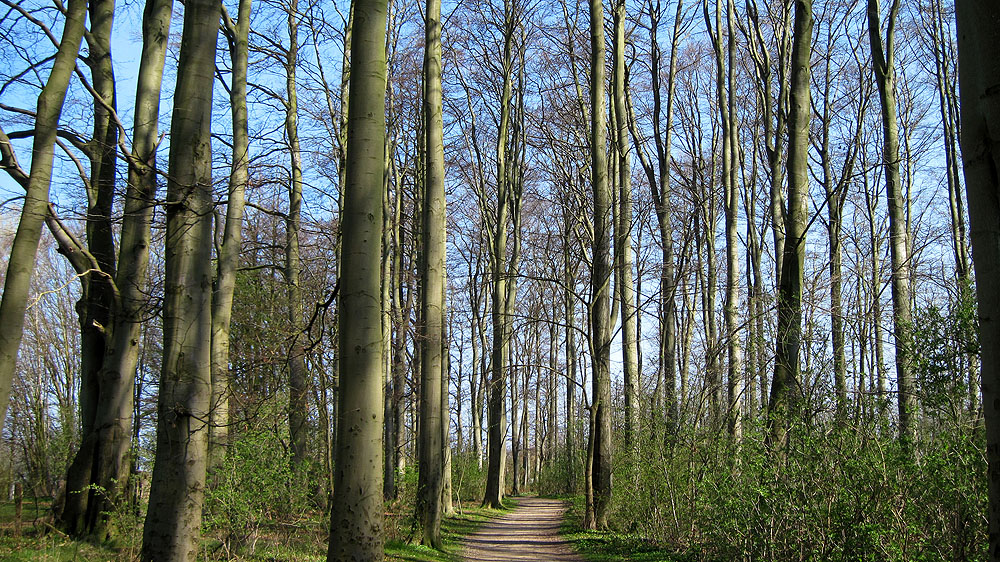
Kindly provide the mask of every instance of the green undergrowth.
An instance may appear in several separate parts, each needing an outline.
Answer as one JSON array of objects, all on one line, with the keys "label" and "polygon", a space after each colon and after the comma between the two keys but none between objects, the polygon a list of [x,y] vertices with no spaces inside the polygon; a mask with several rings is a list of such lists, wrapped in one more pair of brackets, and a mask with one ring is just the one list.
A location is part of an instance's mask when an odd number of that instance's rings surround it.
[{"label": "green undergrowth", "polygon": [[556,496],[569,502],[570,506],[564,518],[560,531],[561,535],[570,542],[574,549],[589,562],[684,562],[698,559],[689,555],[669,551],[654,542],[639,535],[609,531],[605,532],[589,531],[583,529],[584,508],[584,497],[580,495]]},{"label": "green undergrowth", "polygon": [[[417,562],[461,562],[462,538],[474,532],[486,522],[499,516],[517,506],[518,498],[508,498],[504,500],[505,509],[498,510],[479,506],[479,501],[466,501],[455,505],[456,515],[445,517],[442,522],[442,532],[443,550],[439,551],[423,545],[410,543],[404,537],[388,540],[386,544],[386,559],[394,561]],[[407,526],[413,522],[408,517],[399,521],[400,527]]]},{"label": "green undergrowth", "polygon": [[[91,562],[129,561],[138,559],[142,521],[129,541],[120,541],[116,544],[95,544],[70,538],[51,527],[47,501],[35,510],[26,498],[22,515],[22,530],[20,535],[14,534],[13,502],[0,502],[0,561]],[[325,562],[328,536],[326,517],[319,512],[310,512],[294,520],[270,520],[259,525],[254,537],[238,545],[228,544],[217,534],[208,534],[203,538],[198,559],[202,561],[229,560],[252,562]],[[477,530],[485,522],[501,515],[518,504],[516,498],[507,498],[503,511],[480,507],[478,501],[455,502],[456,514],[442,519],[443,551],[408,542],[406,535],[412,528],[411,509],[403,505],[387,506],[386,531],[390,538],[386,541],[386,559],[392,561],[419,562],[457,562],[461,560],[462,538]]]}]

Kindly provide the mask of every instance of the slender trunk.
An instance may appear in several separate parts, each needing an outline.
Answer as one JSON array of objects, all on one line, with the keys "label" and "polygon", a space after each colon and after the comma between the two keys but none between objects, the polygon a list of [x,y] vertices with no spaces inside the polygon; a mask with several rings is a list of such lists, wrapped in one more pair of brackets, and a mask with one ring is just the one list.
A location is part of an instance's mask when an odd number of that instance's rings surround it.
[{"label": "slender trunk", "polygon": [[591,160],[591,177],[594,201],[593,271],[591,281],[591,319],[593,402],[591,406],[593,418],[591,444],[593,450],[592,463],[594,526],[601,530],[607,529],[612,493],[612,474],[611,465],[613,456],[610,369],[611,330],[609,304],[612,269],[610,250],[611,225],[610,221],[611,195],[608,180],[606,148],[607,133],[605,103],[605,46],[603,22],[604,14],[602,0],[590,0],[591,76],[590,86],[591,126],[590,142]]},{"label": "slender trunk", "polygon": [[422,532],[422,543],[436,549],[441,549],[441,526],[444,456],[443,404],[447,398],[446,374],[443,367],[445,319],[446,204],[445,200],[441,73],[441,0],[427,0],[426,7],[423,114],[424,118],[425,154],[422,243],[421,345],[420,448],[418,472],[419,476],[416,513]]},{"label": "slender trunk", "polygon": [[495,508],[502,508],[503,467],[505,452],[505,414],[506,372],[508,360],[511,319],[508,315],[509,309],[508,303],[514,291],[507,276],[508,247],[507,224],[511,214],[512,198],[507,146],[511,121],[511,104],[514,75],[514,33],[517,26],[513,3],[509,0],[505,2],[504,39],[502,66],[503,81],[499,103],[500,118],[496,148],[497,184],[497,209],[493,227],[490,259],[492,284],[491,319],[493,329],[489,389],[488,424],[488,464],[486,489],[483,503]]},{"label": "slender trunk", "polygon": [[915,416],[917,408],[911,352],[910,334],[912,329],[912,302],[909,248],[910,244],[906,218],[907,198],[904,193],[900,175],[898,125],[896,110],[894,58],[894,31],[900,0],[894,0],[890,11],[884,43],[881,34],[879,0],[868,0],[867,15],[874,70],[882,111],[883,147],[882,163],[884,168],[890,232],[891,290],[892,296],[900,440],[907,449],[913,444],[916,434]]},{"label": "slender trunk", "polygon": [[[443,330],[442,341],[442,391],[441,395],[443,467],[442,472],[442,514],[446,516],[453,515],[455,511],[453,503],[451,427],[450,395],[449,391],[451,376],[450,345],[451,331],[448,320],[447,302],[446,293],[442,297]],[[459,437],[459,450],[461,450],[461,423],[457,429]],[[460,401],[457,419],[461,421]],[[447,289],[443,287],[443,293]]]},{"label": "slender trunk", "polygon": [[576,279],[576,263],[571,263],[570,242],[574,226],[568,210],[564,213],[564,232],[563,251],[564,285],[563,297],[565,329],[566,334],[565,353],[567,369],[566,382],[566,472],[565,492],[570,493],[575,492],[577,488],[576,470],[577,462],[576,442],[575,437],[578,424],[575,392],[577,380],[577,361],[575,296],[573,289]]},{"label": "slender trunk", "polygon": [[95,536],[107,537],[106,517],[111,508],[111,499],[121,499],[119,486],[125,486],[127,466],[124,459],[132,440],[132,419],[135,373],[139,358],[140,330],[148,300],[146,285],[149,256],[150,233],[156,189],[156,176],[153,168],[158,137],[159,101],[172,5],[170,0],[148,1],[143,16],[143,42],[136,95],[132,155],[138,162],[130,161],[120,239],[119,266],[115,284],[119,291],[119,306],[115,315],[108,355],[104,361],[102,376],[102,398],[110,407],[102,408],[97,416],[98,446],[95,453],[92,481],[102,490],[115,491],[108,494],[97,494],[92,490],[88,518]]},{"label": "slender trunk", "polygon": [[49,76],[37,99],[35,127],[29,176],[25,185],[26,193],[20,219],[10,251],[0,306],[0,428],[5,420],[18,351],[22,336],[31,278],[44,219],[49,213],[49,190],[52,172],[53,151],[59,119],[69,82],[72,76],[85,28],[87,2],[83,0],[68,1],[62,37]]},{"label": "slender trunk", "polygon": [[100,271],[93,271],[82,277],[83,295],[77,309],[80,316],[81,338],[81,379],[80,383],[82,442],[67,473],[67,484],[63,508],[59,518],[64,529],[77,536],[93,534],[103,541],[107,530],[103,524],[110,504],[117,499],[117,482],[124,479],[122,457],[130,444],[131,376],[124,377],[110,362],[114,358],[115,328],[122,321],[118,316],[121,304],[115,283],[117,279],[111,217],[116,184],[118,129],[114,121],[117,103],[110,44],[115,2],[108,0],[95,0],[89,6],[91,28],[87,38],[89,56],[84,59],[91,71],[93,91],[100,98],[94,100],[94,123],[91,143],[86,151],[90,166],[90,178],[87,184],[87,251]]},{"label": "slender trunk", "polygon": [[209,472],[218,467],[225,458],[228,446],[230,385],[229,360],[231,314],[236,281],[236,272],[241,244],[245,193],[249,178],[249,135],[246,93],[247,88],[248,40],[250,23],[251,0],[241,0],[236,22],[223,12],[224,28],[229,45],[232,68],[230,95],[233,129],[232,163],[229,180],[227,209],[222,243],[217,252],[217,272],[213,295],[212,328],[212,398]]},{"label": "slender trunk", "polygon": [[288,414],[291,451],[294,479],[297,485],[303,482],[307,450],[308,391],[308,374],[305,359],[305,349],[300,278],[300,239],[302,192],[303,185],[302,162],[298,129],[297,80],[298,52],[298,0],[292,0],[287,7],[287,23],[289,42],[284,63],[287,97],[285,101],[285,133],[290,154],[291,175],[288,187],[289,207],[286,219],[285,264],[286,304],[291,337],[287,357],[289,388]]},{"label": "slender trunk", "polygon": [[639,408],[640,368],[638,356],[636,296],[633,277],[631,164],[628,135],[628,115],[626,109],[625,42],[625,0],[615,0],[614,12],[613,67],[613,91],[616,125],[618,212],[614,227],[617,268],[620,282],[616,287],[621,305],[623,370],[625,402],[625,422],[624,445],[632,459],[628,462],[638,462]]},{"label": "slender trunk", "polygon": [[775,368],[768,407],[768,441],[773,448],[783,452],[787,448],[790,425],[798,415],[802,394],[799,377],[799,358],[802,324],[802,286],[805,252],[806,227],[808,220],[808,159],[810,112],[810,61],[813,21],[811,0],[796,0],[795,11],[791,69],[788,163],[788,208],[785,213],[785,233],[787,237],[782,258],[777,307],[778,315]]}]

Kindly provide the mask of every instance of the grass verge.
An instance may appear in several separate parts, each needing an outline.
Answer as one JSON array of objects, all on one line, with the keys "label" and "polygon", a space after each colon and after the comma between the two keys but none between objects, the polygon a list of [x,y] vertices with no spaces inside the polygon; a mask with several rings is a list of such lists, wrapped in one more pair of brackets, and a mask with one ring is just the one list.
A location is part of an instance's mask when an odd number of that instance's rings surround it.
[{"label": "grass verge", "polygon": [[570,506],[564,518],[560,533],[587,562],[687,562],[695,559],[690,556],[667,549],[649,540],[637,535],[609,531],[601,532],[584,530],[582,526],[584,515],[584,499],[582,495],[558,497],[569,502]]},{"label": "grass verge", "polygon": [[[127,546],[96,545],[86,541],[73,540],[45,523],[46,509],[32,510],[29,518],[27,501],[24,509],[22,532],[18,537],[14,534],[13,507],[0,502],[0,560],[15,562],[41,561],[46,562],[104,562],[136,560],[138,553],[138,540]],[[219,547],[219,541],[212,537],[204,537],[199,560],[216,560],[225,559],[245,561],[322,562],[326,557],[326,526],[318,519],[295,524],[296,532],[284,530],[288,523],[263,530],[258,536],[253,547],[227,554]],[[414,562],[461,562],[462,538],[474,532],[486,522],[501,515],[517,505],[517,498],[509,498],[504,501],[508,509],[501,510],[479,507],[479,502],[463,502],[461,506],[456,504],[457,514],[443,519],[442,526],[443,552],[417,544],[411,544],[399,538],[387,540],[385,549],[387,561]],[[391,511],[386,522],[387,526],[396,526],[396,537],[409,528],[410,509],[403,507],[394,522]]]},{"label": "grass verge", "polygon": [[479,507],[479,502],[462,502],[461,508],[456,504],[456,515],[442,519],[442,533],[443,551],[438,551],[420,544],[411,544],[402,540],[389,540],[386,544],[386,559],[392,561],[415,562],[461,562],[462,538],[474,532],[486,522],[503,514],[517,505],[517,498],[504,498],[506,509],[497,510],[486,507]]}]

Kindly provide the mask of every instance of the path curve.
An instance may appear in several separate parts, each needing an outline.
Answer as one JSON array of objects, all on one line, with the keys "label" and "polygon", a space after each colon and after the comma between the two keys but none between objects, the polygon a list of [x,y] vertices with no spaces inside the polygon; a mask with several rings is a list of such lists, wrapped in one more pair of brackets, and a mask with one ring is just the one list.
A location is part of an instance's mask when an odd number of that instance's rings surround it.
[{"label": "path curve", "polygon": [[558,533],[567,507],[565,502],[559,500],[527,497],[521,499],[517,508],[505,515],[490,521],[464,539],[463,559],[467,562],[504,562],[521,561],[544,562],[583,562],[582,558],[575,554],[569,544]]}]

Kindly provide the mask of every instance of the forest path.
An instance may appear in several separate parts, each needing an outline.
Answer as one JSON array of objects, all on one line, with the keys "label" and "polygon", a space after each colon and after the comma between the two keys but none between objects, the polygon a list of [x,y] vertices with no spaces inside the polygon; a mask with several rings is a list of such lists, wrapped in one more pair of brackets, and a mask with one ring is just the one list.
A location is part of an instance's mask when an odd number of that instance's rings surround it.
[{"label": "forest path", "polygon": [[544,562],[583,562],[582,558],[574,553],[569,543],[558,534],[567,506],[564,501],[531,497],[524,497],[513,511],[489,522],[464,540],[463,559],[467,562],[502,562],[521,561]]}]

